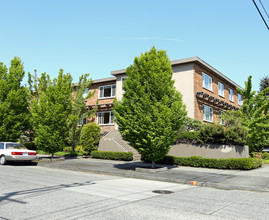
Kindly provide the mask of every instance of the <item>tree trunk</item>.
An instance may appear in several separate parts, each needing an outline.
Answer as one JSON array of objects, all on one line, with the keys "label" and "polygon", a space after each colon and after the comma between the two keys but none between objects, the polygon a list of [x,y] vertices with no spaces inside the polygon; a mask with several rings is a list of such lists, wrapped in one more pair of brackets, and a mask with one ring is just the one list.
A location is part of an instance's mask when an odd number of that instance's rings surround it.
[{"label": "tree trunk", "polygon": [[156,168],[155,163],[155,161],[152,161],[151,168],[154,169]]},{"label": "tree trunk", "polygon": [[52,158],[50,159],[53,159],[54,155],[54,153],[52,153]]}]

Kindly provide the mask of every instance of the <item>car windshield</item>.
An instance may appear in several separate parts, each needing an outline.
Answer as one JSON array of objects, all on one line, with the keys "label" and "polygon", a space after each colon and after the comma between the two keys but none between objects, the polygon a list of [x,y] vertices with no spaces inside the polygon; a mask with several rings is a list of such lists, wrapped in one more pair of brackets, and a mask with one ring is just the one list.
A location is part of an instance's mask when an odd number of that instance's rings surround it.
[{"label": "car windshield", "polygon": [[6,149],[27,149],[24,145],[17,143],[6,143]]}]

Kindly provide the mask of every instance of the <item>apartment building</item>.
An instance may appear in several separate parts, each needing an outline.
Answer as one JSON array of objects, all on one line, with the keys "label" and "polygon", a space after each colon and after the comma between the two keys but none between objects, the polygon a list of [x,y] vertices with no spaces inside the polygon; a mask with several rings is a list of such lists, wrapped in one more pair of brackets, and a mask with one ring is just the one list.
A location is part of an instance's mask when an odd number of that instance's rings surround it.
[{"label": "apartment building", "polygon": [[[236,87],[242,88],[227,77],[198,57],[193,57],[191,58],[181,59],[170,62],[173,70],[173,78],[175,81],[175,87],[182,95],[188,113],[188,117],[194,118],[202,121],[208,123],[218,122],[222,123],[221,118],[222,112],[226,110],[234,110],[239,109],[243,101],[243,97],[236,92]],[[126,69],[122,69],[110,72],[113,77],[97,80],[96,79],[89,89],[89,91],[95,91],[95,95],[86,102],[88,109],[97,108],[97,116],[91,119],[91,120],[99,124],[101,127],[102,132],[108,131],[117,130],[112,110],[114,98],[121,99],[123,92],[122,85],[126,75]]]}]

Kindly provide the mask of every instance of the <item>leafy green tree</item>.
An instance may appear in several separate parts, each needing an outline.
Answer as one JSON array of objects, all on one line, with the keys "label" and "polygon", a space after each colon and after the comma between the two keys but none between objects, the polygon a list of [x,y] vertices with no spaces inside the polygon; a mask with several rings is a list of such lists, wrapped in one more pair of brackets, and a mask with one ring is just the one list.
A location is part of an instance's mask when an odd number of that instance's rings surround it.
[{"label": "leafy green tree", "polygon": [[11,62],[9,69],[2,63],[0,63],[0,140],[5,141],[16,141],[28,130],[29,126],[29,112],[28,108],[29,104],[29,94],[27,88],[21,85],[25,73],[23,65],[19,57],[15,57]]},{"label": "leafy green tree", "polygon": [[125,140],[141,154],[144,159],[152,161],[152,167],[155,168],[155,161],[162,159],[166,155],[177,136],[179,128],[182,126],[186,116],[185,106],[182,101],[182,95],[175,89],[172,77],[173,73],[169,59],[164,50],[157,50],[153,47],[151,50],[134,59],[133,65],[129,66],[126,71],[127,78],[123,85],[124,92],[122,100],[115,100],[114,111],[119,130],[124,140]]},{"label": "leafy green tree", "polygon": [[[260,92],[264,90],[269,87],[269,76],[267,76],[263,77],[260,81],[260,85],[259,83],[260,88]],[[269,94],[269,93],[267,94],[268,96]]]},{"label": "leafy green tree", "polygon": [[269,146],[269,103],[267,94],[269,93],[269,87],[266,88],[259,93],[257,95],[255,91],[252,91],[252,76],[248,76],[248,81],[245,82],[245,89],[241,89],[237,88],[238,93],[242,94],[244,98],[244,102],[239,111],[232,111],[226,112],[224,117],[225,119],[225,125],[242,126],[248,129],[247,141],[247,145],[250,147],[250,151],[261,151],[264,147]]},{"label": "leafy green tree", "polygon": [[84,151],[88,153],[86,154],[91,154],[91,151],[97,150],[100,137],[100,134],[101,130],[99,125],[95,123],[88,123],[82,127],[80,139],[81,146],[82,146]]},{"label": "leafy green tree", "polygon": [[72,109],[71,113],[68,118],[68,125],[69,129],[68,142],[71,147],[72,147],[73,151],[75,150],[75,146],[78,145],[80,141],[81,127],[78,127],[78,122],[82,119],[91,117],[96,111],[96,109],[88,110],[86,109],[85,100],[86,99],[91,98],[94,94],[94,92],[89,92],[85,97],[84,92],[89,90],[88,89],[93,81],[88,79],[89,75],[90,74],[86,74],[81,76],[78,83],[74,86],[74,90],[72,91],[73,97],[72,105]]},{"label": "leafy green tree", "polygon": [[63,149],[67,140],[68,134],[68,126],[67,122],[72,110],[72,78],[70,74],[63,74],[63,70],[60,69],[58,77],[52,81],[47,73],[43,73],[41,77],[37,79],[35,77],[35,84],[33,84],[31,77],[29,78],[30,88],[36,88],[32,90],[33,98],[31,104],[30,109],[32,117],[32,122],[36,137],[34,141],[38,148],[43,150],[52,154],[53,158],[54,153],[58,151]]},{"label": "leafy green tree", "polygon": [[62,69],[60,69],[58,77],[52,81],[47,73],[43,73],[40,78],[37,78],[36,74],[33,76],[29,73],[29,85],[32,96],[32,99],[30,109],[32,117],[32,123],[35,134],[35,142],[39,149],[41,149],[54,155],[54,153],[60,150],[68,143],[72,146],[73,150],[78,141],[79,141],[80,129],[77,125],[82,117],[86,117],[89,113],[85,113],[86,109],[85,103],[85,99],[91,96],[91,93],[83,97],[83,93],[86,88],[88,88],[92,81],[87,79],[88,74],[82,75],[80,78],[79,83],[74,87],[70,73],[64,74]]}]

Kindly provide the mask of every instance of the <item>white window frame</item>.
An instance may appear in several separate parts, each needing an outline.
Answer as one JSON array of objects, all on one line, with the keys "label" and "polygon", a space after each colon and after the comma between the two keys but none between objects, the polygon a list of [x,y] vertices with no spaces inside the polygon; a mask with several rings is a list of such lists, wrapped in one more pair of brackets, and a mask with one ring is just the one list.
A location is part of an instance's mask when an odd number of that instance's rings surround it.
[{"label": "white window frame", "polygon": [[234,102],[234,98],[233,89],[229,88],[229,100],[233,102]]},{"label": "white window frame", "polygon": [[239,106],[243,105],[243,96],[242,95],[238,93],[238,105],[241,105]]},{"label": "white window frame", "polygon": [[[211,77],[205,73],[203,71],[202,76],[203,89],[204,88],[208,90],[212,91],[212,77]],[[205,83],[208,82],[208,85]]]},{"label": "white window frame", "polygon": [[225,125],[225,123],[223,119],[223,111],[221,110],[219,110],[219,115],[220,115],[219,117],[219,121],[221,125]]},{"label": "white window frame", "polygon": [[89,89],[87,88],[85,88],[84,92],[83,90],[83,95],[82,95],[84,99],[88,96]]},{"label": "white window frame", "polygon": [[125,77],[121,77],[121,91],[124,92],[123,87],[123,82],[124,82],[126,77],[124,76]]},{"label": "white window frame", "polygon": [[224,84],[219,82],[218,83],[218,95],[222,97],[224,97]]},{"label": "white window frame", "polygon": [[[110,85],[100,86],[99,89],[99,99],[106,99],[115,97],[116,93],[116,84],[112,84]],[[110,86],[111,92],[111,96],[107,97],[104,97],[104,90],[105,88],[109,88]],[[113,86],[114,88],[114,96],[113,93]]]},{"label": "white window frame", "polygon": [[[113,111],[104,111],[102,112],[97,112],[97,124],[102,125],[100,126],[105,125],[114,125],[114,116]],[[100,117],[103,117],[101,115],[105,113],[109,113],[109,123],[106,124],[101,122],[102,123],[99,123],[100,119]],[[113,115],[113,119],[112,117]]]},{"label": "white window frame", "polygon": [[[213,121],[213,108],[209,106],[205,105],[203,105],[203,121],[210,122],[212,123]],[[209,118],[207,119],[206,111],[209,111]]]},{"label": "white window frame", "polygon": [[80,127],[86,124],[87,123],[87,119],[86,119],[85,115],[83,115],[78,123],[77,127],[78,126],[80,126]]}]

